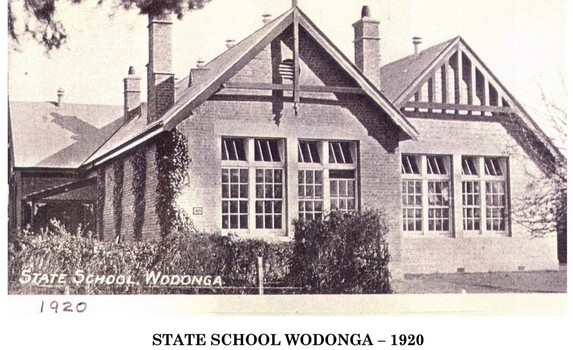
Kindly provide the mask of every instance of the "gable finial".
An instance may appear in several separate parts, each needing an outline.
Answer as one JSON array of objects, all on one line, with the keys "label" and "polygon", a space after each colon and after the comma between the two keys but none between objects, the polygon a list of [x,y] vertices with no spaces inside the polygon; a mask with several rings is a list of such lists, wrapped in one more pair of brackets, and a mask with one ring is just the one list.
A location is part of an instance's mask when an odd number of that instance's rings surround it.
[{"label": "gable finial", "polygon": [[292,7],[294,8],[298,6],[298,0],[292,0]]}]

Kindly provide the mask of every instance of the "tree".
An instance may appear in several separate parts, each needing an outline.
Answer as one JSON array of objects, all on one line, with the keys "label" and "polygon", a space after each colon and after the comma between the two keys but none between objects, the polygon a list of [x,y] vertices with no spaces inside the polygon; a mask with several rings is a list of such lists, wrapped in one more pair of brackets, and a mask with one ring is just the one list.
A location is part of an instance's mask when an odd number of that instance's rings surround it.
[{"label": "tree", "polygon": [[[545,113],[549,118],[550,125],[554,128],[556,135],[552,140],[558,145],[562,145],[558,150],[557,154],[552,155],[546,152],[542,152],[543,148],[538,140],[529,129],[519,123],[514,123],[523,141],[522,146],[544,171],[543,175],[525,170],[529,177],[528,184],[529,192],[521,197],[512,209],[513,218],[516,223],[526,227],[533,236],[543,236],[557,232],[558,238],[558,255],[560,262],[566,262],[567,222],[567,160],[566,156],[567,124],[567,111],[551,100],[540,86],[541,97],[545,105]],[[514,156],[520,162],[520,153],[513,149],[508,149],[508,154]],[[562,79],[564,90],[566,84]],[[527,164],[524,160],[523,164]]]},{"label": "tree", "polygon": [[[45,48],[48,52],[55,49],[59,49],[65,43],[68,36],[65,26],[57,17],[57,0],[8,0],[8,31],[10,39],[17,47],[21,37],[29,37]],[[186,11],[201,9],[209,0],[97,0],[97,5],[103,7],[104,3],[116,9],[138,10],[141,15],[158,14],[165,12],[173,12],[180,20]],[[87,0],[60,0],[78,5],[87,2]]]}]

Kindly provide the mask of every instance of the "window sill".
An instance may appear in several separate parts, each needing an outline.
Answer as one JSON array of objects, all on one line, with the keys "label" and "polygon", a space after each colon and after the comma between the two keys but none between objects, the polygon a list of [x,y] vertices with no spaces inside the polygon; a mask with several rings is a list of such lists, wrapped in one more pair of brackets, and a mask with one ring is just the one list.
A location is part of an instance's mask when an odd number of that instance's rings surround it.
[{"label": "window sill", "polygon": [[269,241],[282,242],[286,242],[291,240],[291,236],[290,238],[285,231],[271,231],[253,232],[246,230],[239,231],[223,231],[223,235],[236,235],[240,239],[257,239]]},{"label": "window sill", "polygon": [[509,232],[501,231],[493,231],[481,232],[477,232],[473,231],[475,232],[463,232],[464,238],[483,237],[512,237],[507,233]]},{"label": "window sill", "polygon": [[406,232],[402,232],[403,237],[408,238],[455,238],[453,233],[447,232],[439,233],[435,232],[431,233],[415,232]]}]

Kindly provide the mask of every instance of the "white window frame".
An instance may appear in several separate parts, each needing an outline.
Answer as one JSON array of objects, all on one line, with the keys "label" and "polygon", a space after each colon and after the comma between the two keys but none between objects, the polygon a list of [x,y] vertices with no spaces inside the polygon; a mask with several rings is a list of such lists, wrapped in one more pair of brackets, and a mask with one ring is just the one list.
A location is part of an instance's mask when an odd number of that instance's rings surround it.
[{"label": "white window frame", "polygon": [[[401,190],[405,181],[421,181],[422,203],[422,221],[421,230],[408,231],[404,229],[404,212],[405,208],[403,202],[403,197],[401,197],[402,217],[401,229],[403,233],[410,235],[435,236],[442,236],[453,237],[454,233],[453,200],[452,157],[448,155],[434,154],[405,154],[400,157],[400,165],[402,169],[402,156],[414,157],[417,163],[419,174],[406,174],[401,172]],[[448,230],[434,230],[430,231],[429,219],[429,213],[431,208],[429,198],[429,182],[446,182],[448,185]],[[439,157],[443,159],[445,169],[448,174],[430,174],[428,171],[428,165],[429,157]]]},{"label": "white window frame", "polygon": [[[241,234],[264,235],[270,235],[283,236],[287,234],[288,230],[286,226],[287,199],[286,182],[286,140],[277,138],[240,137],[234,136],[222,136],[220,145],[223,145],[223,139],[242,139],[245,149],[246,161],[235,161],[223,160],[221,155],[221,175],[224,168],[239,168],[248,169],[248,229],[222,229],[226,232],[231,232]],[[256,228],[256,201],[262,199],[257,199],[256,194],[256,173],[257,169],[263,170],[268,169],[282,169],[282,197],[281,220],[281,229]],[[281,161],[255,161],[255,144],[256,140],[277,140]],[[223,224],[223,214],[222,212],[223,200],[222,193],[220,203],[221,207],[220,226],[222,228]]]},{"label": "white window frame", "polygon": [[[354,204],[355,208],[351,210],[341,210],[342,212],[359,210],[358,179],[357,173],[358,169],[358,141],[350,140],[325,140],[297,139],[298,147],[300,147],[300,142],[316,142],[318,146],[320,162],[307,163],[298,161],[298,171],[305,170],[322,171],[322,186],[323,216],[331,210],[331,197],[330,190],[331,184],[330,171],[335,170],[348,170],[354,172],[353,181],[354,179]],[[347,142],[350,146],[350,152],[352,159],[352,163],[330,163],[329,158],[329,151],[332,143],[343,142]],[[297,218],[300,218],[299,207],[299,202],[305,200],[298,197],[298,189],[297,191]],[[297,184],[300,185],[298,182],[298,172],[297,173]]]},{"label": "white window frame", "polygon": [[[509,164],[509,158],[500,156],[464,156],[461,158],[473,158],[477,169],[477,175],[468,175],[462,174],[462,181],[473,181],[479,183],[479,200],[480,226],[479,230],[465,230],[465,227],[462,227],[464,234],[477,235],[501,235],[505,236],[509,235],[509,193],[508,189],[509,183],[509,174],[508,170]],[[502,182],[504,187],[503,200],[504,215],[502,216],[504,228],[503,230],[490,230],[487,225],[488,221],[487,190],[487,183],[492,183],[494,182]],[[490,159],[494,159],[498,161],[500,166],[501,174],[488,174],[486,168],[486,164]]]}]

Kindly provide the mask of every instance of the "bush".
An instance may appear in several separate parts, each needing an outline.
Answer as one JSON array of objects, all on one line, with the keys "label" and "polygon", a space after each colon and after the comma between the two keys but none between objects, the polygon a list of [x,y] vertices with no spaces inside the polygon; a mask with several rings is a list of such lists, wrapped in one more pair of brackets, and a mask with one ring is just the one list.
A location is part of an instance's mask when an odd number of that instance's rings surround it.
[{"label": "bush", "polygon": [[[26,232],[10,237],[8,260],[9,294],[33,294],[61,293],[80,294],[140,294],[203,293],[254,294],[258,293],[257,257],[263,257],[265,293],[390,293],[388,264],[389,257],[385,236],[387,232],[386,219],[373,210],[346,214],[334,211],[323,220],[315,221],[295,221],[295,241],[277,243],[212,234],[181,232],[172,233],[159,239],[140,242],[104,242],[89,236],[71,235],[62,229],[48,234],[36,235]],[[66,274],[71,277],[80,269],[86,274],[130,276],[140,284],[77,284],[70,282],[56,288],[43,288],[18,282],[24,269],[30,269],[33,273]],[[221,276],[224,287],[160,285],[146,284],[145,276],[151,273],[166,275]]]},{"label": "bush", "polygon": [[358,293],[391,293],[388,267],[389,255],[385,239],[388,229],[385,218],[376,212],[371,210],[353,213],[343,213],[336,211],[331,212],[324,220],[314,220],[310,221],[302,220],[295,221],[295,242],[289,276],[291,284],[305,288],[311,293],[330,293],[335,294]]},{"label": "bush", "polygon": [[[288,270],[288,262],[292,253],[292,242],[270,243],[258,240],[240,240],[233,237],[210,234],[188,233],[178,233],[169,235],[158,241],[130,242],[123,243],[103,242],[95,239],[64,234],[56,235],[40,235],[20,234],[10,240],[8,262],[9,290],[11,294],[32,294],[61,293],[65,290],[71,294],[128,294],[213,293],[229,293],[234,294],[257,293],[257,256],[262,256],[264,262],[265,284],[282,286]],[[66,287],[48,289],[29,285],[22,285],[18,281],[25,268],[38,273],[61,273],[70,276],[82,269],[86,274],[103,275],[129,275],[141,283],[132,285],[82,284],[68,283]],[[145,283],[145,274],[152,272],[170,275],[222,276],[223,288],[183,288],[167,285],[153,287]]]}]

